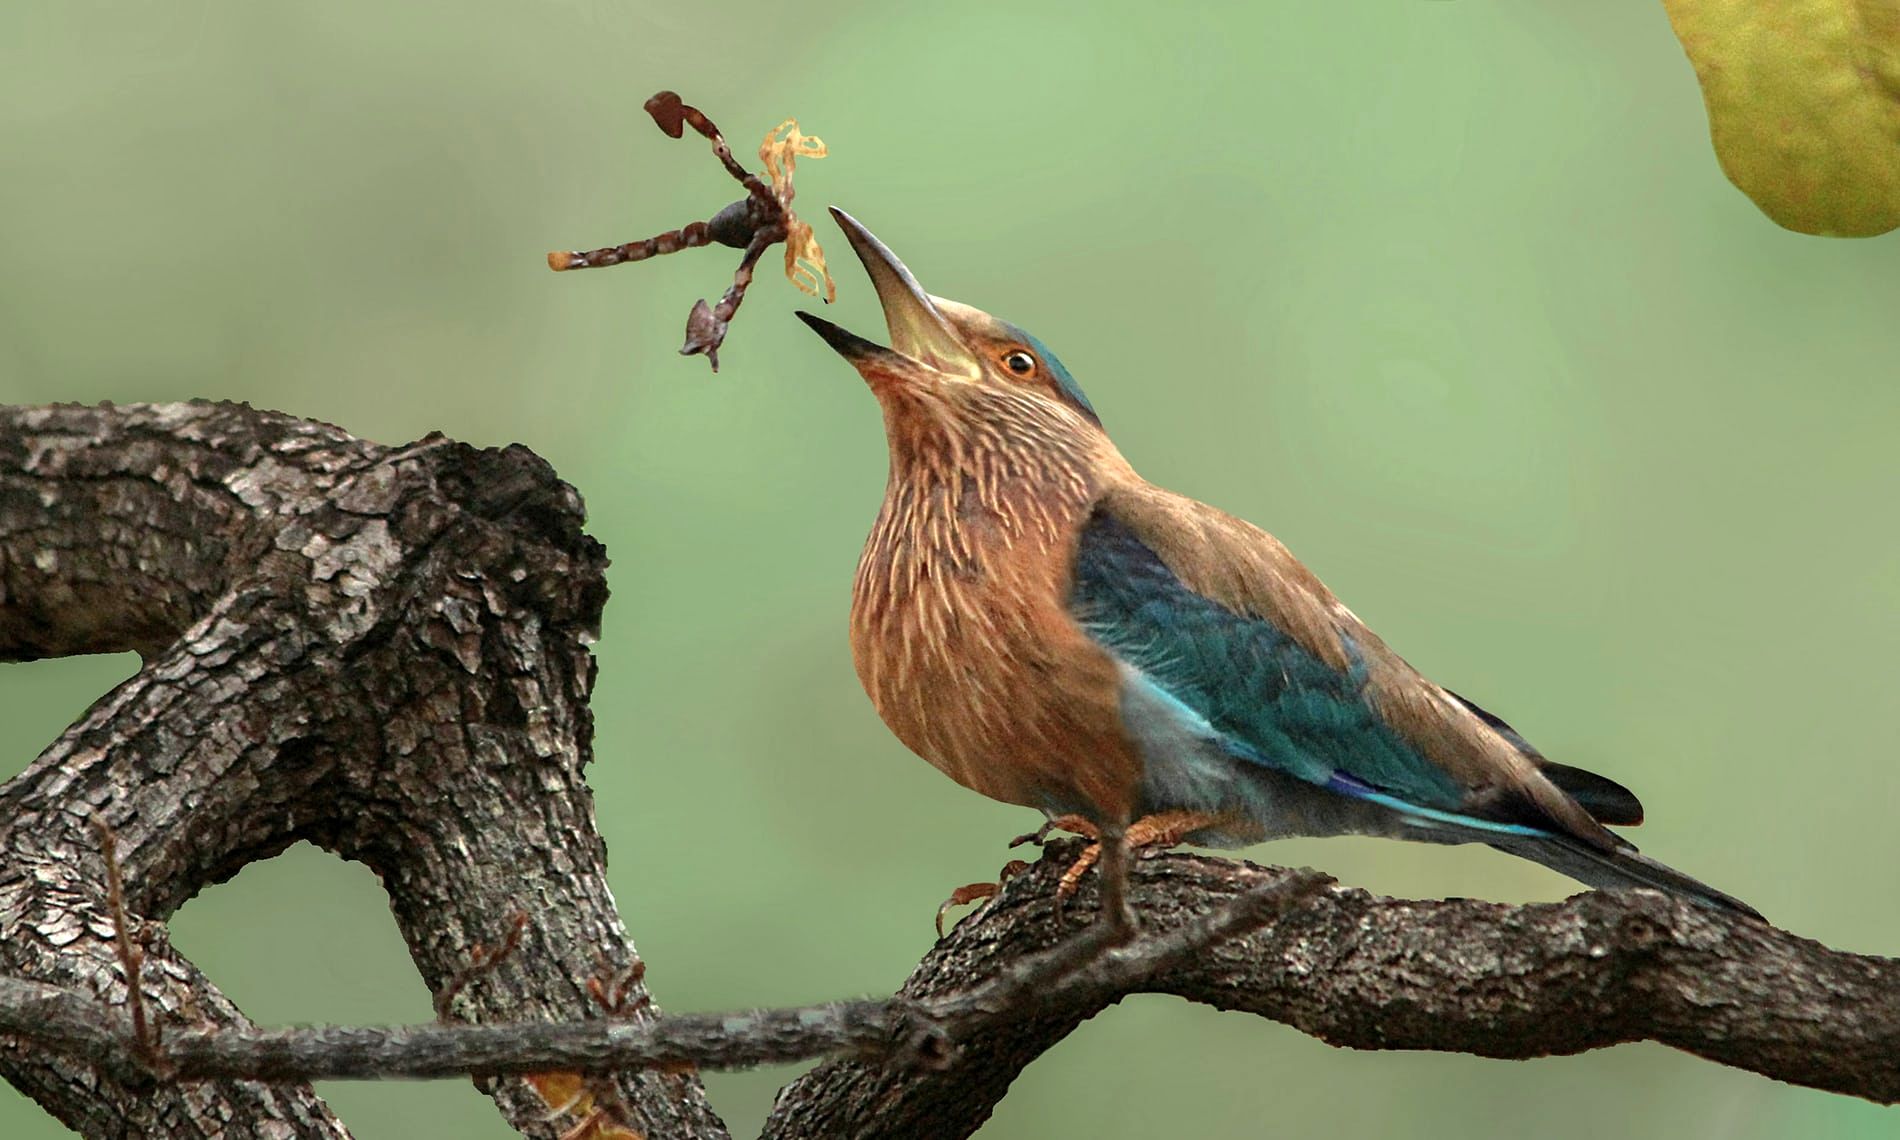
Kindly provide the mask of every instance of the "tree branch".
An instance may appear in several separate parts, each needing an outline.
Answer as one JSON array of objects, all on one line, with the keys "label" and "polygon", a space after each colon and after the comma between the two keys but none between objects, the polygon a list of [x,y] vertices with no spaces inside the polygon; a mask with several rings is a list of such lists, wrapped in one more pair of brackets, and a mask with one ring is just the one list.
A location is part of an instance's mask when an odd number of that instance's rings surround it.
[{"label": "tree branch", "polygon": [[[935,1072],[898,1072],[856,1059],[833,1060],[782,1091],[765,1131],[766,1138],[966,1136],[980,1126],[1021,1069],[1093,1015],[1133,992],[1168,993],[1220,1009],[1256,1013],[1339,1046],[1366,1049],[1425,1049],[1516,1059],[1573,1053],[1648,1039],[1777,1079],[1888,1103],[1900,1102],[1900,961],[1839,952],[1763,924],[1646,892],[1587,892],[1562,903],[1513,907],[1468,900],[1402,901],[1336,887],[1252,933],[1225,941],[1131,984],[1117,978],[1073,988],[975,1028],[947,1067]],[[1051,912],[1054,882],[1077,848],[1064,843],[928,955],[899,995],[924,1006],[951,999],[1004,964],[1045,948],[1088,916],[1086,904],[1060,929]],[[1130,900],[1151,937],[1189,928],[1209,910],[1293,873],[1222,860],[1171,854],[1137,863]]]},{"label": "tree branch", "polygon": [[[115,832],[134,937],[144,949],[143,1004],[165,1041],[195,1030],[249,1028],[239,1012],[165,942],[162,921],[195,892],[303,839],[369,866],[380,878],[423,981],[437,992],[466,970],[476,945],[496,942],[513,911],[531,916],[521,949],[455,998],[451,1013],[467,1020],[557,1020],[595,1013],[586,985],[603,960],[622,967],[637,958],[606,886],[604,854],[582,770],[591,759],[591,644],[605,599],[604,551],[583,533],[580,498],[527,449],[478,450],[435,437],[399,450],[355,439],[330,426],[223,403],[157,406],[0,408],[0,660],[137,648],[146,664],[0,791],[0,971],[124,1004],[127,994],[93,821]],[[133,1089],[99,1081],[90,1068],[19,1042],[0,1043],[0,1073],[86,1135],[344,1135],[310,1090],[226,1082]],[[652,1135],[723,1137],[694,1079],[643,1072],[619,1082],[635,1126]],[[562,1130],[522,1082],[502,1082],[494,1095],[517,1130],[551,1139]]]},{"label": "tree branch", "polygon": [[[524,448],[481,451],[438,438],[391,450],[312,423],[232,405],[0,410],[0,660],[135,648],[146,663],[0,792],[0,1072],[86,1136],[346,1136],[305,1082],[315,1079],[608,1070],[632,1125],[652,1137],[724,1137],[688,1069],[834,1057],[785,1089],[766,1127],[767,1137],[963,1137],[979,1127],[1021,1069],[1091,1016],[1131,993],[1161,993],[1274,1019],[1342,1047],[1445,1050],[1521,1059],[1649,1039],[1774,1078],[1888,1103],[1900,1101],[1900,962],[1838,952],[1759,923],[1647,893],[1590,893],[1553,906],[1383,900],[1304,874],[1178,854],[1138,862],[1130,886],[1140,937],[1089,924],[1097,904],[1092,881],[1059,918],[1050,900],[1075,847],[1059,844],[935,948],[894,998],[739,1014],[659,1018],[609,892],[583,768],[590,758],[591,643],[605,599],[603,551],[582,533],[579,497]],[[191,894],[303,839],[374,868],[444,1023],[398,1028],[257,1030],[167,942],[163,922]],[[526,1135],[553,1137],[563,1127],[521,1080],[493,1083],[503,1113]],[[108,826],[123,865],[119,892],[92,828]],[[133,1032],[128,975],[136,973],[149,1033]],[[619,977],[610,1004],[595,999],[602,970]]]},{"label": "tree branch", "polygon": [[134,1015],[129,1024],[82,994],[0,976],[0,1032],[15,1032],[116,1073],[148,1082],[222,1080],[426,1079],[458,1075],[517,1075],[556,1070],[599,1072],[646,1067],[740,1068],[847,1052],[906,1066],[938,1066],[961,1039],[991,1021],[1009,1019],[1031,1001],[1059,1004],[1093,992],[1136,988],[1197,952],[1258,926],[1332,882],[1310,871],[1264,882],[1190,925],[1124,944],[1121,931],[1102,923],[1090,924],[1044,951],[994,963],[994,973],[939,1001],[926,1004],[898,998],[720,1015],[677,1016],[658,1022],[583,1021],[355,1028],[232,1029],[188,1032],[164,1042],[147,1041]]},{"label": "tree branch", "polygon": [[[848,1055],[791,1086],[767,1135],[968,1135],[988,1113],[1014,1074],[1081,1021],[1133,993],[1166,993],[1283,1022],[1337,1045],[1368,1049],[1426,1049],[1522,1059],[1650,1039],[1767,1076],[1893,1104],[1900,1094],[1900,962],[1837,952],[1773,928],[1654,895],[1586,893],[1561,904],[1513,907],[1467,901],[1405,902],[1332,886],[1321,876],[1177,854],[1144,861],[1134,878],[1134,901],[1147,926],[1136,942],[1073,954],[1101,929],[1081,904],[1058,926],[1048,900],[1074,849],[1062,845],[936,948],[899,995],[887,1000],[668,1018],[641,1024],[600,1021],[188,1032],[162,1043],[159,1064],[177,1079],[319,1080],[413,1078],[647,1067],[735,1068]],[[142,1064],[129,1026],[81,994],[0,979],[0,1032],[19,1032],[115,1072],[138,1073]],[[1050,954],[1069,959],[1052,972]]]}]

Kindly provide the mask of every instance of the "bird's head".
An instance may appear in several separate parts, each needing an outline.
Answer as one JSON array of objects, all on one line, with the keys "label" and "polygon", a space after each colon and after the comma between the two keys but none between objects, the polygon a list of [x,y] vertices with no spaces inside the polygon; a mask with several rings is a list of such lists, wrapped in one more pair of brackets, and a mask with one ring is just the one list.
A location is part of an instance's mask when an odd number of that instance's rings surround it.
[{"label": "bird's head", "polygon": [[798,315],[851,364],[888,406],[915,397],[943,407],[972,409],[995,403],[981,397],[987,393],[1030,393],[1092,425],[1098,423],[1094,410],[1066,368],[1037,339],[1020,328],[967,305],[928,295],[897,256],[857,220],[835,207],[830,210],[868,272],[889,326],[890,347],[881,346],[802,310]]}]

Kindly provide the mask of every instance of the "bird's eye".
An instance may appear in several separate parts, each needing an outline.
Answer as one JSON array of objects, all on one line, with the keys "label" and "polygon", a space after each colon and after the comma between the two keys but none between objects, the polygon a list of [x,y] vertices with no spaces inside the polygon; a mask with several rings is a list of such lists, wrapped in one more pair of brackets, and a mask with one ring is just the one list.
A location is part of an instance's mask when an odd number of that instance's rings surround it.
[{"label": "bird's eye", "polygon": [[1014,373],[1020,376],[1027,376],[1033,373],[1036,367],[1035,358],[1028,352],[1021,350],[1015,350],[1008,353],[1004,359],[1005,365]]}]

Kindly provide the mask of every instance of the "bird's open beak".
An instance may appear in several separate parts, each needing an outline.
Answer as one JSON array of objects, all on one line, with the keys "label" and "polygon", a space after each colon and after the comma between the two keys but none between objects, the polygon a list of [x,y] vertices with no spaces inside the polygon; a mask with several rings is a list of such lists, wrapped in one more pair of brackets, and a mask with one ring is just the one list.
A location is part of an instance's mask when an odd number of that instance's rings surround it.
[{"label": "bird's open beak", "polygon": [[980,374],[977,360],[901,260],[871,232],[845,212],[834,207],[830,210],[866,269],[876,291],[887,322],[891,344],[887,349],[852,333],[831,322],[802,311],[796,314],[862,373],[868,370],[914,372],[919,365],[931,370],[972,378]]}]

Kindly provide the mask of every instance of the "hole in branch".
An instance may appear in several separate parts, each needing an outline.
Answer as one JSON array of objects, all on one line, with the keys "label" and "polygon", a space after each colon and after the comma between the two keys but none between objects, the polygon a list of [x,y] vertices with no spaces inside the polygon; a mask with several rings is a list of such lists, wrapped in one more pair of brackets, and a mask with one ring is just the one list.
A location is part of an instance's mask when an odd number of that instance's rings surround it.
[{"label": "hole in branch", "polygon": [[25,770],[38,755],[91,707],[139,670],[140,659],[136,653],[127,653],[78,656],[0,665],[0,780],[9,779]]},{"label": "hole in branch", "polygon": [[[417,974],[389,911],[387,898],[373,874],[360,864],[346,862],[301,842],[276,858],[248,865],[229,881],[205,889],[171,919],[172,943],[205,972],[258,1024],[326,1023],[345,1024],[423,1023],[434,1019],[430,994]],[[427,1135],[493,1140],[516,1136],[487,1098],[465,1081],[324,1082],[317,1089],[359,1136]]]}]

